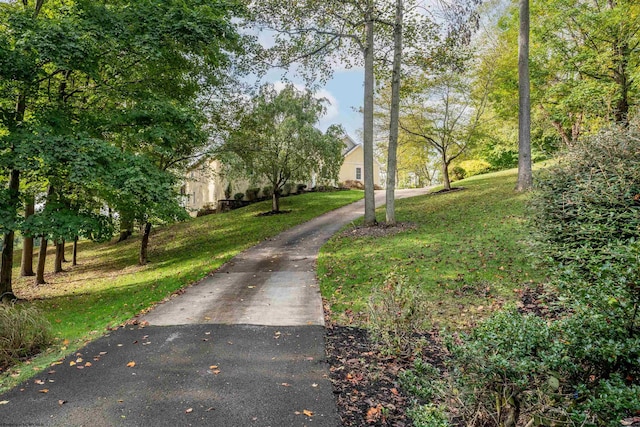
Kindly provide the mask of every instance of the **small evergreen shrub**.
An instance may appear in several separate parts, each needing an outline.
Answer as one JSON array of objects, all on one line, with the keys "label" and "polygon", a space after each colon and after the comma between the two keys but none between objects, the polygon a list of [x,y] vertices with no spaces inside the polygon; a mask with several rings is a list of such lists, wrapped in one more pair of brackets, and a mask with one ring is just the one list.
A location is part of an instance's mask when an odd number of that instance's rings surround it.
[{"label": "small evergreen shrub", "polygon": [[260,188],[250,188],[246,190],[246,197],[248,201],[255,201],[257,198],[260,191]]},{"label": "small evergreen shrub", "polygon": [[243,199],[245,195],[244,193],[235,193],[234,196],[234,200],[238,201],[243,200]]},{"label": "small evergreen shrub", "polygon": [[461,167],[457,165],[452,168],[451,169],[450,177],[451,181],[456,181],[461,180],[466,178],[466,171]]},{"label": "small evergreen shrub", "polygon": [[293,187],[294,186],[290,183],[285,183],[282,188],[282,195],[285,196],[291,194]]},{"label": "small evergreen shrub", "polygon": [[414,406],[407,411],[407,415],[412,419],[414,427],[449,427],[450,425],[447,417],[442,408],[436,406],[432,404],[428,404],[424,405]]},{"label": "small evergreen shrub", "polygon": [[265,187],[262,189],[263,195],[263,197],[267,198],[271,198],[273,193],[272,190],[274,189],[271,187]]},{"label": "small evergreen shrub", "polygon": [[0,368],[4,368],[15,363],[19,360],[35,354],[47,347],[52,341],[51,326],[44,316],[35,308],[12,304],[0,304]]},{"label": "small evergreen shrub", "polygon": [[224,192],[225,198],[225,199],[229,200],[231,198],[232,192],[232,188],[231,183],[228,183],[227,187],[226,187]]}]

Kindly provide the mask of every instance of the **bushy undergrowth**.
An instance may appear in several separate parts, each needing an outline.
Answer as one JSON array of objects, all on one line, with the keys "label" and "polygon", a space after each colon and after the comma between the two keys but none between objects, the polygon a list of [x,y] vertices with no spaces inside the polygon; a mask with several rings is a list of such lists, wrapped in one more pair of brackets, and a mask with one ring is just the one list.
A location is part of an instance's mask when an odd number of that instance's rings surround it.
[{"label": "bushy undergrowth", "polygon": [[0,368],[3,368],[22,358],[33,355],[50,344],[52,340],[51,327],[47,320],[38,310],[33,307],[23,307],[19,305],[9,304],[0,304]]},{"label": "bushy undergrowth", "polygon": [[420,333],[426,331],[425,323],[428,318],[426,310],[425,299],[419,287],[409,285],[406,276],[394,271],[387,276],[383,285],[372,292],[369,302],[369,318],[370,332],[375,341],[379,344],[381,351],[388,354],[409,356],[420,349],[422,341],[419,337]]},{"label": "bushy undergrowth", "polygon": [[428,399],[424,387],[434,394],[435,400],[448,404],[449,417],[467,426],[619,426],[622,418],[635,416],[640,409],[640,246],[640,139],[636,129],[615,129],[606,131],[571,148],[556,166],[547,170],[538,178],[531,204],[532,227],[538,251],[556,275],[549,285],[554,316],[546,318],[512,309],[496,313],[468,334],[446,337],[446,347],[450,354],[446,375],[433,379],[433,370],[418,367],[410,374],[404,374],[404,386],[419,398]]}]

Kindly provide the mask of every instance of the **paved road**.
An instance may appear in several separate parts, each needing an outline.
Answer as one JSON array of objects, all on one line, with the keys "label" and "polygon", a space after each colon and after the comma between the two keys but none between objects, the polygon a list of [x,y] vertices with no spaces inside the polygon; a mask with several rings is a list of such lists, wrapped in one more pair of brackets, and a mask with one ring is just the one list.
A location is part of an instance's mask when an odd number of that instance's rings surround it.
[{"label": "paved road", "polygon": [[[315,264],[319,247],[335,232],[364,213],[363,201],[329,213],[292,229],[245,251],[202,282],[189,288],[182,294],[157,307],[140,320],[149,326],[122,328],[101,338],[20,386],[0,397],[6,404],[0,405],[0,425],[89,426],[205,426],[228,427],[259,426],[263,427],[316,426],[336,427],[340,425],[326,363],[322,303],[315,276]],[[427,190],[404,190],[397,193],[398,198],[424,194]],[[377,205],[383,204],[384,192],[377,192]]]}]

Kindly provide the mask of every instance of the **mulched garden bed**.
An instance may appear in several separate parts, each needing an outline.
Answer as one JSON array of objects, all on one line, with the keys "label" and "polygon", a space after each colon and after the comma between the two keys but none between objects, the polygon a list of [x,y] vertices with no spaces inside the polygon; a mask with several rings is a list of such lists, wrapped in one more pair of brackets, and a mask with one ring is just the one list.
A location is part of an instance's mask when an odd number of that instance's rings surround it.
[{"label": "mulched garden bed", "polygon": [[[403,393],[398,384],[398,373],[413,366],[413,360],[402,358],[382,356],[368,337],[367,331],[363,329],[333,324],[327,318],[326,335],[326,342],[328,361],[330,365],[330,375],[337,401],[339,413],[343,426],[380,426],[403,427],[413,426],[411,420],[407,418],[406,412],[410,404],[409,398]],[[441,364],[443,356],[441,347],[437,342],[437,336],[428,337],[430,344],[426,347],[422,359],[436,365]]]}]

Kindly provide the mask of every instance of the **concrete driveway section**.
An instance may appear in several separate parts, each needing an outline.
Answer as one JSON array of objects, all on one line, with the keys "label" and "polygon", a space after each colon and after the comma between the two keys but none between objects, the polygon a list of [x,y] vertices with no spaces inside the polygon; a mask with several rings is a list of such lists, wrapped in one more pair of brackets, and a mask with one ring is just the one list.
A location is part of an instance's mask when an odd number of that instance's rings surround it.
[{"label": "concrete driveway section", "polygon": [[[0,425],[31,426],[151,426],[280,427],[336,427],[341,425],[326,361],[322,302],[315,276],[315,267],[318,250],[329,237],[344,225],[363,215],[363,201],[334,211],[294,228],[239,255],[203,281],[155,308],[140,320],[140,326],[119,328],[45,369],[34,377],[0,397]],[[422,194],[427,190],[398,191],[398,198]],[[379,191],[377,205],[382,203],[385,194]]]},{"label": "concrete driveway section", "polygon": [[[345,225],[364,215],[364,202],[360,201],[328,213],[291,229],[259,244],[237,256],[212,275],[186,290],[183,294],[160,305],[141,319],[153,325],[216,324],[243,324],[281,326],[324,325],[322,301],[316,279],[315,268],[318,250],[333,234]],[[428,189],[397,190],[396,198],[405,198],[427,193]],[[377,191],[376,196],[376,207],[384,203],[384,191]]]}]

